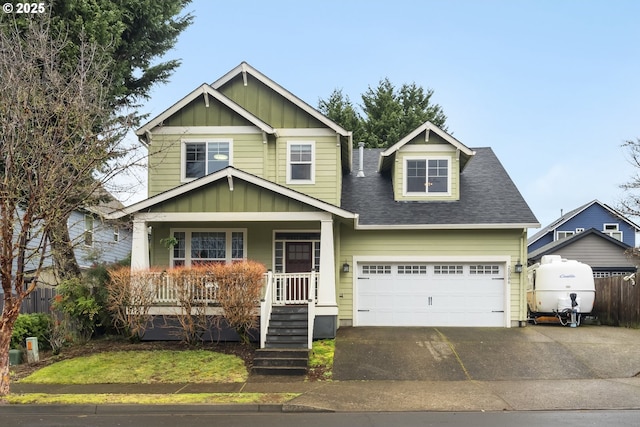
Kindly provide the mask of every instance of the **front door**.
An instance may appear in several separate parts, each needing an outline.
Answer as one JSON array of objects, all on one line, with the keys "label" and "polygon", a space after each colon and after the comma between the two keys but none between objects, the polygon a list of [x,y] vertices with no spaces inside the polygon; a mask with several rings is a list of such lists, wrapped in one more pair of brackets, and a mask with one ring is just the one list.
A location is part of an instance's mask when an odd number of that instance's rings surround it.
[{"label": "front door", "polygon": [[[286,273],[308,273],[312,271],[313,251],[313,246],[312,242],[286,242],[285,251],[285,265]],[[308,299],[308,289],[309,281],[307,277],[294,277],[287,278],[287,283],[286,296],[287,300],[302,301]]]},{"label": "front door", "polygon": [[286,242],[286,251],[285,268],[287,273],[311,272],[312,268],[312,259],[313,254],[312,249],[312,242]]}]

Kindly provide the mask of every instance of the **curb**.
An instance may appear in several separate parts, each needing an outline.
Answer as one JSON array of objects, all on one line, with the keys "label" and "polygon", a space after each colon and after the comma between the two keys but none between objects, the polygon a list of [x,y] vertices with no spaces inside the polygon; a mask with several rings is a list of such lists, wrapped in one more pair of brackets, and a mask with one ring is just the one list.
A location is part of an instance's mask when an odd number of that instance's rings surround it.
[{"label": "curb", "polygon": [[[110,405],[60,405],[56,404],[48,405],[44,405],[0,404],[0,414],[77,414],[84,415],[107,414],[181,414],[208,413],[270,413],[285,412],[282,404],[221,404],[199,405],[138,405],[134,404],[122,405],[118,404]],[[306,412],[302,410],[298,412]]]}]

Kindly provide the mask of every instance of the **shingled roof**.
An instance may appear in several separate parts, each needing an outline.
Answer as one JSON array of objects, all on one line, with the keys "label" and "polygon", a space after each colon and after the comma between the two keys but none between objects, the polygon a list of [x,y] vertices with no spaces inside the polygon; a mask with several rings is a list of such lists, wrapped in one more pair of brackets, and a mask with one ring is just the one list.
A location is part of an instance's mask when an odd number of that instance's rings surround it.
[{"label": "shingled roof", "polygon": [[357,177],[359,158],[359,150],[354,150],[352,173],[345,175],[343,179],[341,208],[359,214],[359,226],[435,226],[468,228],[483,227],[539,227],[538,221],[491,148],[473,148],[476,153],[460,175],[460,201],[394,201],[391,177],[377,173],[378,161],[382,149],[364,149],[364,177]]}]

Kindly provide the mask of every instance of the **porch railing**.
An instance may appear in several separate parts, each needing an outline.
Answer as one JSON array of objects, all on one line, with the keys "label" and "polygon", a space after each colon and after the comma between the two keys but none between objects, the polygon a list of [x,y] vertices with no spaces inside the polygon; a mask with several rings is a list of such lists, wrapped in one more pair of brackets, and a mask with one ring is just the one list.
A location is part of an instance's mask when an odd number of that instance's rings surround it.
[{"label": "porch railing", "polygon": [[271,315],[273,304],[273,273],[270,271],[265,274],[265,285],[263,298],[261,299],[260,306],[260,348],[265,348],[269,322]]},{"label": "porch railing", "polygon": [[186,280],[186,286],[177,286],[168,274],[157,272],[150,272],[146,278],[153,288],[154,292],[154,301],[156,304],[169,305],[176,305],[182,300],[187,300],[203,304],[212,305],[217,303],[217,292],[218,286],[213,278],[207,278],[193,279],[193,282]]},{"label": "porch railing", "polygon": [[[269,321],[273,305],[308,305],[309,348],[311,349],[315,316],[315,307],[317,295],[317,289],[319,282],[319,274],[313,271],[305,273],[278,273],[266,272],[263,296],[260,302],[260,317],[261,328],[260,345],[262,349],[265,344]],[[217,301],[217,292],[218,286],[213,278],[194,278],[192,284],[186,279],[187,286],[176,286],[171,277],[165,273],[157,272],[150,272],[143,278],[138,278],[151,286],[154,303],[161,305],[179,305],[184,299],[205,305],[215,305]]]}]

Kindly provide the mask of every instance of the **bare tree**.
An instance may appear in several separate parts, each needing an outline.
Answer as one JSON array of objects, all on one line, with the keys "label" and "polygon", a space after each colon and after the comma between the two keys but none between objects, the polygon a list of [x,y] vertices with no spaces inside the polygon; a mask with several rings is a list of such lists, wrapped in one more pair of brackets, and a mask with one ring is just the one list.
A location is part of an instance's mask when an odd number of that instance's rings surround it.
[{"label": "bare tree", "polygon": [[25,278],[25,265],[29,263],[36,268],[33,277],[38,277],[52,239],[65,238],[53,234],[52,226],[75,210],[100,196],[102,186],[125,166],[121,162],[126,156],[121,141],[128,125],[121,115],[116,116],[108,101],[107,69],[110,60],[101,47],[87,42],[79,43],[73,57],[69,57],[64,34],[52,34],[47,16],[38,16],[20,24],[4,20],[0,33],[0,278],[3,292],[4,306],[0,320],[0,397],[9,393],[9,367],[8,352],[13,328],[23,300],[35,287],[35,281]]}]

